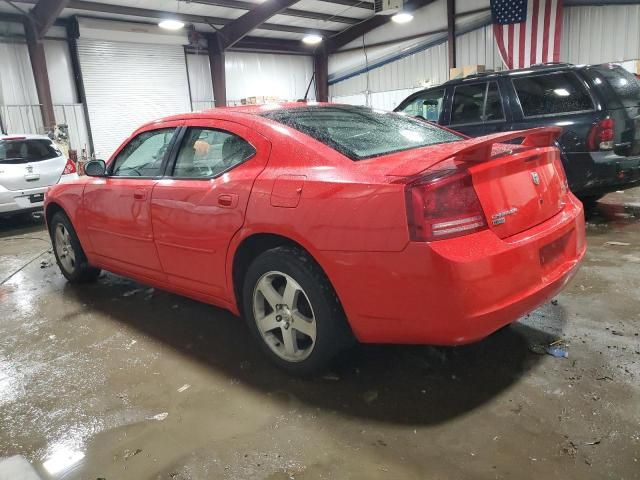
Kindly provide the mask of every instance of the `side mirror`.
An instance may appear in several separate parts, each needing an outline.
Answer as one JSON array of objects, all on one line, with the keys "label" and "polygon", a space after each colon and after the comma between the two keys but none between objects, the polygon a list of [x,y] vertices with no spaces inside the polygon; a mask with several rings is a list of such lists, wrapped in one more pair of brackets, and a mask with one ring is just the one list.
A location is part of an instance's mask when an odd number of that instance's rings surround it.
[{"label": "side mirror", "polygon": [[93,160],[86,163],[84,167],[84,171],[87,176],[96,177],[102,177],[106,176],[106,164],[104,160]]}]

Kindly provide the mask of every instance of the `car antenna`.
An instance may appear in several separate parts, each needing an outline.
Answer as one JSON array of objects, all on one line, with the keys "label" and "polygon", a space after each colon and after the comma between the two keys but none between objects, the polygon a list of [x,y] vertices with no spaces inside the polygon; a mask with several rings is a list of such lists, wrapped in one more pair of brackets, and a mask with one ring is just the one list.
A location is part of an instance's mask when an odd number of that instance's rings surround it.
[{"label": "car antenna", "polygon": [[314,81],[315,77],[315,71],[314,71],[311,78],[306,90],[305,94],[303,99],[298,101],[305,102],[309,101],[308,100],[308,96],[311,86],[311,85]]}]

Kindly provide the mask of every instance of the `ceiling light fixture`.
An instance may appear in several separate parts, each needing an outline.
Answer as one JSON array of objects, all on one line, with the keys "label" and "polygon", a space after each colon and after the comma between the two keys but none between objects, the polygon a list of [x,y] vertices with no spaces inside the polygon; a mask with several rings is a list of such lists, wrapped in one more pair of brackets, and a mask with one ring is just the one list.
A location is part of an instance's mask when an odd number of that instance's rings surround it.
[{"label": "ceiling light fixture", "polygon": [[178,30],[182,29],[185,25],[185,23],[181,21],[172,19],[166,19],[159,22],[158,25],[161,28],[169,30]]},{"label": "ceiling light fixture", "polygon": [[413,15],[409,13],[405,12],[399,12],[392,16],[391,19],[394,22],[400,24],[404,24],[409,22],[413,20]]},{"label": "ceiling light fixture", "polygon": [[318,35],[314,34],[310,34],[308,35],[307,35],[302,39],[303,43],[307,44],[308,45],[316,45],[322,42],[322,37]]}]

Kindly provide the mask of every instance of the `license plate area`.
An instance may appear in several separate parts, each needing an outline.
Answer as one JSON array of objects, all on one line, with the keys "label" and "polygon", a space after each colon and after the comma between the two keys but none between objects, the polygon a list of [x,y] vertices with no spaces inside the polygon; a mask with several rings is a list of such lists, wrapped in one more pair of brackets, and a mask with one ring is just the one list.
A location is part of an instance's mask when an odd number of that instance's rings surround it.
[{"label": "license plate area", "polygon": [[562,264],[565,257],[565,254],[572,232],[567,232],[562,236],[541,248],[539,252],[540,262],[541,265],[546,272],[550,272]]},{"label": "license plate area", "polygon": [[37,193],[39,194],[35,194],[29,195],[29,199],[31,203],[39,203],[44,201],[44,193]]}]

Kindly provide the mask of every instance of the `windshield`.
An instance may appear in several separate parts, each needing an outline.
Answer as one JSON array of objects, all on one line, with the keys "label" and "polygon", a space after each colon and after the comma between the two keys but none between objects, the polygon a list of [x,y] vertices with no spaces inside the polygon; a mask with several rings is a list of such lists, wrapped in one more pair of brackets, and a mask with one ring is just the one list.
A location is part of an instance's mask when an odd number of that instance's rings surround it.
[{"label": "windshield", "polygon": [[595,69],[606,81],[616,93],[623,106],[628,107],[636,107],[640,105],[640,83],[636,77],[631,73],[624,69],[619,67],[599,67]]},{"label": "windshield", "polygon": [[61,156],[62,154],[53,144],[50,140],[44,139],[28,139],[21,137],[0,139],[0,163],[11,164],[28,163],[51,159]]},{"label": "windshield", "polygon": [[363,107],[345,106],[311,106],[306,107],[276,110],[262,114],[262,116],[279,122],[302,132],[338,151],[353,160],[361,160],[401,151],[437,144],[462,140],[460,136],[431,124],[395,113],[378,111]]}]

